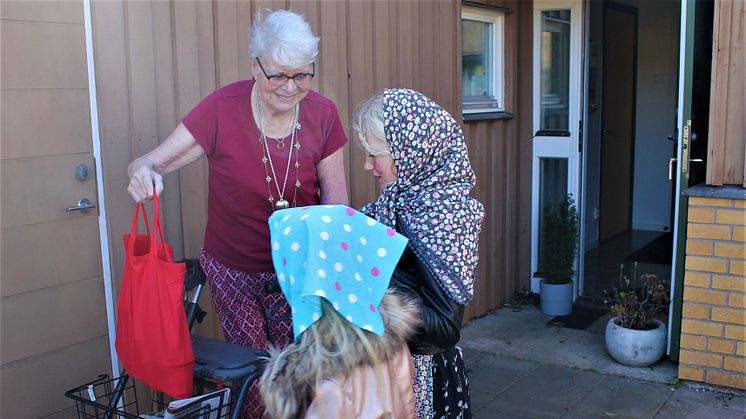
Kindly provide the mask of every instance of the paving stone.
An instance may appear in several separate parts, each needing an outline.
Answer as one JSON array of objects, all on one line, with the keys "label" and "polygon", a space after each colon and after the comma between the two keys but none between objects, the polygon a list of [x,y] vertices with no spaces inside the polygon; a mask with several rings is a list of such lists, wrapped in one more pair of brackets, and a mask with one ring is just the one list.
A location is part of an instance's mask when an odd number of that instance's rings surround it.
[{"label": "paving stone", "polygon": [[657,419],[673,419],[688,418],[697,419],[701,418],[714,419],[742,419],[746,418],[746,414],[738,411],[704,405],[685,399],[678,399],[676,400],[670,400],[655,417]]},{"label": "paving stone", "polygon": [[472,410],[473,413],[479,412],[479,411],[484,409],[486,404],[495,398],[496,396],[495,394],[476,390],[472,387],[470,389],[470,395]]},{"label": "paving stone", "polygon": [[495,395],[503,391],[509,386],[531,371],[536,368],[537,364],[530,362],[488,353],[465,349],[464,351],[465,359],[465,364],[470,385],[470,389],[477,389],[483,392]]},{"label": "paving stone", "polygon": [[596,387],[577,402],[573,408],[574,412],[593,414],[599,417],[624,417],[647,418],[653,417],[673,394],[671,387],[665,384],[645,382],[634,379],[620,377],[604,376],[603,380]]},{"label": "paving stone", "polygon": [[685,400],[709,407],[720,408],[743,413],[746,418],[746,397],[743,392],[736,392],[739,390],[728,390],[700,385],[691,385],[693,386],[679,388],[671,398],[672,401],[681,400]]},{"label": "paving stone", "polygon": [[540,364],[537,368],[531,371],[517,382],[512,385],[485,406],[490,409],[509,412],[516,414],[523,411],[527,414],[545,416],[559,416],[570,412],[573,405],[586,394],[592,390],[602,379],[601,374],[544,364]]},{"label": "paving stone", "polygon": [[474,415],[474,419],[488,419],[511,418],[549,419],[554,419],[562,417],[556,413],[550,412],[546,412],[528,407],[516,406],[512,408],[498,409],[485,408]]}]

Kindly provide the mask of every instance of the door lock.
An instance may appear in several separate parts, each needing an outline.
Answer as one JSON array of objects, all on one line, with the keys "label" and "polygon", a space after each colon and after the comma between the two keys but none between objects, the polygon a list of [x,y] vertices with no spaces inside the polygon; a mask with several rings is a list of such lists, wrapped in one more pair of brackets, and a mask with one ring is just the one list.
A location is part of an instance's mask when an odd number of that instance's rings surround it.
[{"label": "door lock", "polygon": [[89,168],[86,164],[80,164],[76,166],[75,171],[76,178],[81,181],[84,181],[90,178],[91,174],[91,172]]}]

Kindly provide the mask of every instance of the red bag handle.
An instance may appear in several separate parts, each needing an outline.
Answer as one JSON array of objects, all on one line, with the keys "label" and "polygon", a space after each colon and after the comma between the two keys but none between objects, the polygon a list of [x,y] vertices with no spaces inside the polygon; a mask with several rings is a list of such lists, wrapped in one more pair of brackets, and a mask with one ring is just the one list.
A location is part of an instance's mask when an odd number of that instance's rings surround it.
[{"label": "red bag handle", "polygon": [[164,256],[168,262],[172,262],[172,257],[166,249],[165,241],[165,237],[161,220],[159,201],[156,189],[154,184],[153,196],[154,210],[154,217],[150,244],[150,253],[154,255],[157,250],[158,236],[159,232],[161,240],[160,242],[162,251]]},{"label": "red bag handle", "polygon": [[150,229],[145,204],[141,202],[137,203],[132,217],[130,233],[131,237],[135,237],[137,233],[138,215],[142,213],[143,218],[147,235],[150,240],[150,254],[154,254],[157,251],[158,235],[160,235],[161,251],[168,262],[172,262],[172,257],[167,251],[165,243],[165,238],[160,213],[160,208],[158,196],[154,186],[153,202],[154,204],[154,219],[152,227],[152,230]]},{"label": "red bag handle", "polygon": [[150,235],[150,231],[147,214],[144,203],[137,203],[132,217],[130,235],[134,237],[137,233],[138,215],[141,211],[142,213],[145,225],[145,230],[147,235]]}]

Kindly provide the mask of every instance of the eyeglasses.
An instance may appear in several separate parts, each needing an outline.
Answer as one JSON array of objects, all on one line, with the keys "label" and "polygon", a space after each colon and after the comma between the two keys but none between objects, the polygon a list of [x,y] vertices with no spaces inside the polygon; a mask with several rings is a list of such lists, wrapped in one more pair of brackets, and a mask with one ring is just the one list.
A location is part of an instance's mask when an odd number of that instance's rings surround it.
[{"label": "eyeglasses", "polygon": [[312,72],[308,73],[298,73],[293,75],[281,74],[283,73],[278,74],[268,75],[258,58],[256,58],[257,63],[265,76],[272,87],[279,87],[285,84],[290,79],[292,79],[296,85],[303,87],[308,86],[315,75],[315,63],[312,63]]}]

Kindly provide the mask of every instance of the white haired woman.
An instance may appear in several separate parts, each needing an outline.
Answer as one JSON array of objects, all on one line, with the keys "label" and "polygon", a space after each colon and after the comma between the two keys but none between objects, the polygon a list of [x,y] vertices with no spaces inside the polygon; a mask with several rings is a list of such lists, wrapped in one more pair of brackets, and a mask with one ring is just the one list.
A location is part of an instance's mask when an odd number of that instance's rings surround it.
[{"label": "white haired woman", "polygon": [[392,277],[392,287],[419,302],[422,325],[408,340],[416,370],[413,384],[417,418],[471,418],[469,390],[461,350],[457,347],[465,305],[472,299],[475,268],[478,260],[478,242],[484,211],[481,203],[468,194],[475,184],[475,176],[470,164],[461,128],[448,112],[423,94],[410,89],[386,89],[361,104],[354,114],[352,126],[367,156],[365,165],[378,179],[382,192],[376,201],[362,208],[362,212],[396,229],[410,240]]},{"label": "white haired woman", "polygon": [[[270,252],[267,218],[277,209],[323,203],[348,203],[345,177],[338,174],[344,171],[342,148],[347,142],[336,107],[330,100],[311,90],[319,42],[304,17],[291,11],[279,10],[258,13],[250,31],[250,51],[252,80],[239,81],[218,89],[194,107],[166,140],[153,150],[130,163],[128,192],[136,202],[152,198],[154,189],[163,190],[162,175],[174,171],[206,154],[209,166],[207,223],[200,260],[211,286],[213,302],[226,339],[230,342],[258,348],[287,345],[292,338],[291,320],[286,315],[289,309],[283,295],[271,286],[276,280]],[[251,390],[244,414],[251,417],[263,416],[255,385]],[[273,314],[287,319],[267,321],[264,311],[275,307]]]}]

